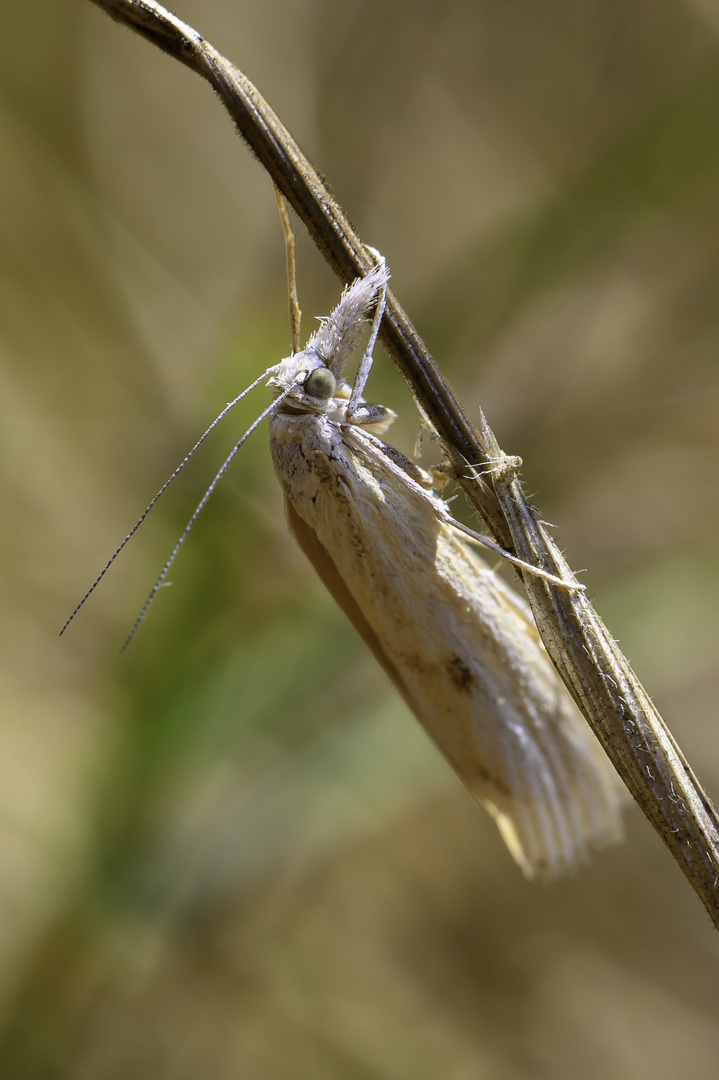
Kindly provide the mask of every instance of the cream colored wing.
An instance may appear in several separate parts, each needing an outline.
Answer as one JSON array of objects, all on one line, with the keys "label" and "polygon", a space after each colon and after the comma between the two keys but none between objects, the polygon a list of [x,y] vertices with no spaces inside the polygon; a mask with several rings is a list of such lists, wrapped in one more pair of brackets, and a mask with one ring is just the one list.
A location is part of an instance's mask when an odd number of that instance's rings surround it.
[{"label": "cream colored wing", "polygon": [[584,858],[590,849],[621,837],[620,781],[554,670],[526,608],[516,595],[428,508],[426,495],[386,466],[363,433],[319,420],[275,418],[271,424],[273,460],[290,505],[289,518],[293,533],[323,579],[473,797],[493,814],[513,856],[528,876],[558,874]]}]

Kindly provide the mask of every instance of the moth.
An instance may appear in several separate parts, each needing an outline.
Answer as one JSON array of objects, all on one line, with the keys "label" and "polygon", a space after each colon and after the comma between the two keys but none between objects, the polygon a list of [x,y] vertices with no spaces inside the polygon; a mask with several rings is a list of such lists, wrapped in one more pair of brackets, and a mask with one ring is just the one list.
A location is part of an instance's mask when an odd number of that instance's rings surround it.
[{"label": "moth", "polygon": [[[458,775],[470,795],[492,815],[512,855],[528,877],[555,876],[584,860],[590,850],[621,838],[621,786],[615,772],[563,685],[543,647],[527,605],[471,548],[460,531],[541,576],[552,576],[518,561],[453,519],[444,501],[432,489],[432,478],[380,438],[395,418],[395,413],[362,397],[379,328],[389,274],[380,256],[376,267],[346,288],[337,306],[301,349],[268,370],[223,410],[157,494],[63,627],[64,631],[158,499],[214,427],[243,396],[266,379],[276,397],[240,439],[215,476],[166,563],[126,642],[130,642],[201,510],[249,434],[268,416],[273,466],[282,487],[290,532],[420,723]],[[353,387],[344,380],[345,369],[369,325],[370,335]]]},{"label": "moth", "polygon": [[282,395],[270,416],[270,445],[275,471],[283,488],[289,529],[322,580],[442,754],[448,760],[472,797],[492,814],[511,853],[528,877],[557,875],[581,861],[589,850],[621,837],[620,786],[616,773],[562,684],[542,644],[527,605],[461,538],[444,502],[430,490],[430,478],[379,437],[396,417],[388,408],[366,405],[359,393],[369,369],[377,321],[354,389],[343,380],[345,367],[388,281],[384,263],[346,289],[337,307],[312,336],[304,350],[280,363],[269,384]]}]

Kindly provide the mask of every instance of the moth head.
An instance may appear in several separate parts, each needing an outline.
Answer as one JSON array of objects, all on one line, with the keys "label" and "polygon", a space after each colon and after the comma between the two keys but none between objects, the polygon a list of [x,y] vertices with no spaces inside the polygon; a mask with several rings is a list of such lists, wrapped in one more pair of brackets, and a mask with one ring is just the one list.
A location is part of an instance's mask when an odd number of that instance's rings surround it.
[{"label": "moth head", "polygon": [[331,412],[335,404],[334,399],[339,390],[336,377],[327,365],[312,351],[307,349],[302,352],[287,358],[280,363],[269,381],[269,385],[280,392],[288,393],[287,406],[291,411],[307,411],[313,414]]}]

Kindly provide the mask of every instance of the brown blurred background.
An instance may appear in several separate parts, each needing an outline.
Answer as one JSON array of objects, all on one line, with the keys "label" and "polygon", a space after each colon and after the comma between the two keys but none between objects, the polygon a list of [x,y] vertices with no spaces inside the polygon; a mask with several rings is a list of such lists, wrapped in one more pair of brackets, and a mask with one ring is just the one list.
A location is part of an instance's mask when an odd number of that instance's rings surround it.
[{"label": "brown blurred background", "polygon": [[[486,817],[476,811],[287,538],[264,432],[255,434],[204,515],[136,642],[120,662],[116,653],[153,580],[224,452],[269,399],[258,389],[165,498],[64,639],[56,631],[139,512],[222,404],[288,350],[283,242],[271,187],[205,83],[82,0],[6,0],[0,7],[0,334],[3,596],[0,739],[0,1066],[2,1077],[362,1080],[715,1077],[719,1053],[717,938],[697,900],[636,808],[627,811],[627,840],[569,880],[545,887],[525,883]],[[470,413],[482,405],[505,450],[524,457],[526,485],[564,546],[710,793],[718,794],[719,594],[719,0],[542,0],[331,4],[323,0],[183,0],[177,11],[254,80],[328,181],[363,236],[387,256],[396,290]],[[306,326],[334,305],[340,288],[298,228],[300,286]],[[368,395],[400,411],[394,442],[411,452],[418,424],[409,394],[381,352]]]}]

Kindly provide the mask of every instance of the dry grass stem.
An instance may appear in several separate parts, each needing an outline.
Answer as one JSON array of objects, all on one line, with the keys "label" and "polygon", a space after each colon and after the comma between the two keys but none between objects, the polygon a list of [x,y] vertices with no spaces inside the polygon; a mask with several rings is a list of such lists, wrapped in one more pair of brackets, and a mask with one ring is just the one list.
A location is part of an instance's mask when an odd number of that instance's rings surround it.
[{"label": "dry grass stem", "polygon": [[[719,834],[716,813],[666,726],[584,593],[570,592],[525,574],[525,584],[542,638],[562,677],[634,797],[671,852],[718,927]],[[374,261],[345,215],[283,125],[247,78],[194,30],[150,0],[92,0],[105,11],[202,75],[219,95],[241,133],[277,187],[297,212],[330,265],[345,283],[368,270]],[[523,496],[513,459],[505,459],[485,421],[476,432],[457,403],[412,324],[390,292],[380,337],[410,386],[419,405],[446,448],[462,486],[497,541],[513,553],[556,574],[567,575],[570,569]],[[482,477],[469,477],[469,472],[482,472]]]}]

